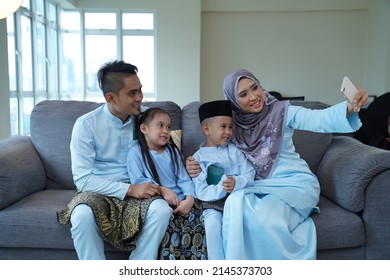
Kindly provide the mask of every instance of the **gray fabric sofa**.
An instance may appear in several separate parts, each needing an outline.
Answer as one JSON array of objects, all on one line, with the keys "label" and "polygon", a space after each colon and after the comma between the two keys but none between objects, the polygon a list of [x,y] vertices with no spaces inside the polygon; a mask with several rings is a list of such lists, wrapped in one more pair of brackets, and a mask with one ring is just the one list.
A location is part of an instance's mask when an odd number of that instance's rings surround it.
[{"label": "gray fabric sofa", "polygon": [[[31,136],[16,136],[0,141],[0,259],[76,259],[69,228],[57,224],[56,211],[64,208],[71,198],[75,189],[72,178],[69,145],[72,128],[77,117],[97,107],[99,103],[74,101],[43,101],[34,107],[31,117]],[[312,215],[317,231],[318,259],[390,259],[390,152],[364,145],[351,137],[296,131],[294,135],[294,141],[297,150],[318,177],[321,185],[320,213]],[[182,151],[185,157],[194,154],[203,138],[200,129],[197,112],[200,102],[192,102],[182,108],[172,102],[147,102],[146,106],[161,107],[169,111],[173,118],[172,130],[182,130]],[[129,254],[106,244],[106,256],[110,259],[127,259]],[[324,108],[327,106],[319,102],[297,101],[291,103],[313,108]]]}]

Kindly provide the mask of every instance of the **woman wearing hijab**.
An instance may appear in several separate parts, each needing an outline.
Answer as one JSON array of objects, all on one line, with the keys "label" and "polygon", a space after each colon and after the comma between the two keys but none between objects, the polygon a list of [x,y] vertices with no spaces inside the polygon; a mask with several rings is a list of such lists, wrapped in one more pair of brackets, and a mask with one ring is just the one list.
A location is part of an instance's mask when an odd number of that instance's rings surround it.
[{"label": "woman wearing hijab", "polygon": [[[307,130],[317,132],[353,132],[361,126],[357,111],[368,102],[368,94],[360,88],[355,97],[354,106],[346,101],[322,110],[313,110],[291,105],[288,101],[280,101],[268,94],[254,75],[248,71],[240,69],[228,74],[224,81],[223,87],[225,98],[232,102],[233,112],[233,136],[232,140],[246,155],[256,170],[256,176],[254,185],[232,193],[225,202],[223,225],[224,248],[226,259],[316,259],[316,235],[315,226],[309,215],[316,209],[319,200],[320,188],[317,178],[310,170],[307,164],[295,151],[292,138],[294,129]],[[187,160],[187,169],[194,178],[196,174],[197,165]]]}]

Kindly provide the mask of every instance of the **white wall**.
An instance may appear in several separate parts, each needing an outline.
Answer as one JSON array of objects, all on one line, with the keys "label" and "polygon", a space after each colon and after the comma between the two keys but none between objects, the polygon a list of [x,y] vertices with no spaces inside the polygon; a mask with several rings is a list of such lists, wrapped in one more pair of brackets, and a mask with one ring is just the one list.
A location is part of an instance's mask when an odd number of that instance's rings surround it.
[{"label": "white wall", "polygon": [[[287,1],[240,1],[239,7],[236,1],[203,1],[202,11],[201,84],[201,100],[210,100],[223,98],[222,89],[223,79],[228,72],[238,68],[246,68],[255,74],[266,89],[279,91],[286,96],[306,96],[306,100],[318,100],[330,104],[334,104],[344,99],[339,91],[343,75],[348,75],[357,86],[365,87],[366,68],[367,32],[369,9],[368,1]],[[382,12],[389,15],[389,10]]]}]

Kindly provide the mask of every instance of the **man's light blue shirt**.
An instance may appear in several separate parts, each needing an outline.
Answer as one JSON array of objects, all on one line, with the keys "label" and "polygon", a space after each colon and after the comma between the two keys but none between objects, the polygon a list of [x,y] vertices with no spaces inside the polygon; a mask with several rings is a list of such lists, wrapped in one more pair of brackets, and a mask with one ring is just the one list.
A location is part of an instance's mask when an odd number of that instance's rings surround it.
[{"label": "man's light blue shirt", "polygon": [[106,103],[100,107],[82,116],[77,119],[74,126],[70,145],[73,177],[75,184],[80,191],[86,191],[95,192],[107,196],[115,197],[119,199],[124,199],[129,187],[129,178],[126,165],[126,160],[128,152],[134,140],[134,117],[130,116],[126,122],[124,123],[109,111]]}]

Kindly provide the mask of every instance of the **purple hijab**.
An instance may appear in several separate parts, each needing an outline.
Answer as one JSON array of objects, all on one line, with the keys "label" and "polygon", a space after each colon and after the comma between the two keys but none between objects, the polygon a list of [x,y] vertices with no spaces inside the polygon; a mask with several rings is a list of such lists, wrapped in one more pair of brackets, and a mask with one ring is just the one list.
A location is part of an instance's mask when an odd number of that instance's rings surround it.
[{"label": "purple hijab", "polygon": [[262,88],[260,83],[256,77],[247,70],[239,69],[228,74],[224,80],[223,89],[225,98],[232,102],[233,114],[233,135],[232,140],[239,149],[245,153],[247,157],[254,167],[256,171],[256,179],[267,178],[272,174],[274,168],[274,164],[277,160],[279,155],[284,128],[284,122],[285,114],[288,103],[284,101],[279,101],[263,89],[265,97],[265,103],[261,112],[257,113],[248,113],[240,109],[237,99],[238,94],[237,89],[238,83],[241,78],[248,78],[256,82]]}]

